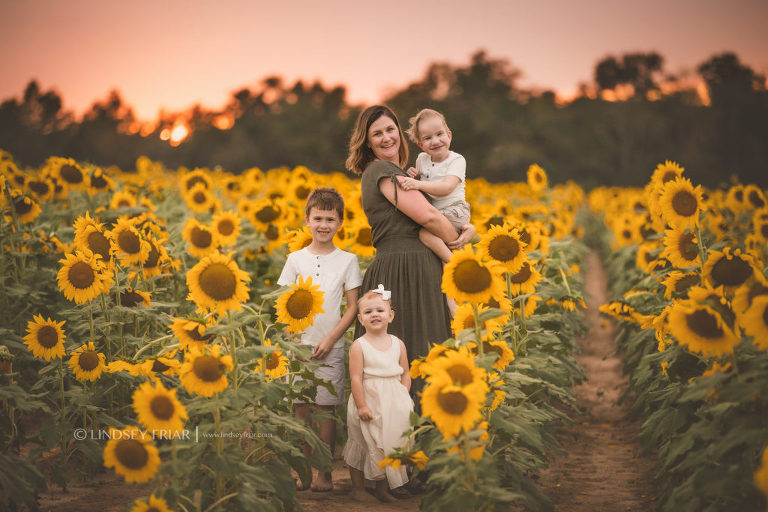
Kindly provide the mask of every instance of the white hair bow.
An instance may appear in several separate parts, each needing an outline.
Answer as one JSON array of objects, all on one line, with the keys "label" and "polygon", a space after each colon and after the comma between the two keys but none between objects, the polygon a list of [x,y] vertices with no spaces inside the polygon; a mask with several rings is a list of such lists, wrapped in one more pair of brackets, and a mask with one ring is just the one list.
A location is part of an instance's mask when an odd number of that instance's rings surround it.
[{"label": "white hair bow", "polygon": [[372,290],[374,293],[378,293],[381,294],[383,300],[390,300],[391,296],[391,291],[387,290],[384,289],[383,284],[379,284],[377,288]]}]

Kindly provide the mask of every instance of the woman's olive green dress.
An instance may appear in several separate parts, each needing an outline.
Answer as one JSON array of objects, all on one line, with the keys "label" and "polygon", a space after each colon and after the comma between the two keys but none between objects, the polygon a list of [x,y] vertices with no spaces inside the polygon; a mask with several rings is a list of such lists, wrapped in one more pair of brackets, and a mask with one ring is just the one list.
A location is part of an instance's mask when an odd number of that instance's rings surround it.
[{"label": "woman's olive green dress", "polygon": [[[386,161],[374,161],[367,166],[362,176],[361,183],[363,209],[372,228],[372,242],[376,249],[375,258],[363,276],[361,294],[381,284],[392,293],[391,302],[396,315],[387,332],[401,338],[406,346],[409,361],[426,355],[433,343],[441,343],[451,336],[450,316],[445,297],[441,290],[442,262],[433,252],[420,242],[418,235],[421,226],[400,211],[380,193],[379,184],[381,179],[394,179],[395,175],[406,175],[398,166]],[[356,338],[365,333],[359,322],[354,333]]]}]

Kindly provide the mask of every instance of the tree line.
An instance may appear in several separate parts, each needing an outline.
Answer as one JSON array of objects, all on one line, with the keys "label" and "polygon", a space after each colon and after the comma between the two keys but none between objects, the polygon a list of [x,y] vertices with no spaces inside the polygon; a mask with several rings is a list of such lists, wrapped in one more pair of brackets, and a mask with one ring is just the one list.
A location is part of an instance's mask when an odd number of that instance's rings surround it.
[{"label": "tree line", "polygon": [[[593,79],[573,100],[560,104],[552,91],[525,90],[517,84],[522,73],[508,60],[477,51],[466,64],[432,63],[422,77],[384,98],[404,123],[421,108],[429,107],[443,112],[453,133],[453,149],[466,156],[469,176],[496,182],[523,179],[530,163],[539,163],[554,182],[575,181],[587,187],[602,185],[643,185],[657,164],[669,159],[680,163],[694,182],[710,186],[738,181],[768,186],[768,94],[765,77],[752,69],[732,53],[716,54],[696,67],[706,91],[699,91],[690,77],[677,77],[665,71],[663,57],[655,52],[606,56],[595,65]],[[115,90],[105,100],[95,102],[80,120],[63,108],[62,98],[53,90],[43,91],[35,80],[30,81],[20,98],[11,98],[0,104],[0,146],[25,165],[38,166],[50,155],[67,156],[104,166],[115,165],[130,171],[141,154],[163,162],[169,167],[217,167],[236,173],[255,166],[262,168],[304,165],[316,172],[343,171],[348,139],[357,115],[364,106],[349,104],[344,87],[327,88],[320,83],[286,83],[279,77],[267,77],[254,87],[237,90],[221,112],[196,106],[183,114],[192,133],[175,148],[159,136],[172,125],[177,116],[160,117],[152,133],[138,133],[130,128],[136,121],[131,108]],[[220,125],[222,115],[231,126]],[[411,146],[414,159],[418,148]]]}]

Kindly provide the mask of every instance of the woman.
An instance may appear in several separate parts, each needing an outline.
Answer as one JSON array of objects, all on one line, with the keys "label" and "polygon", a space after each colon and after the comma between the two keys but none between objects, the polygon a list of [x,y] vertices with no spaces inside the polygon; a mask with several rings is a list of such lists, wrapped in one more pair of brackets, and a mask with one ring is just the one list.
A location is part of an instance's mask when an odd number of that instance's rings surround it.
[{"label": "woman", "polygon": [[[398,187],[398,177],[408,177],[403,170],[408,160],[408,149],[397,117],[387,106],[376,105],[368,108],[360,114],[350,141],[349,156],[345,165],[352,172],[361,176],[362,204],[372,230],[373,245],[377,248],[376,256],[363,277],[362,292],[370,290],[381,284],[392,293],[392,304],[395,315],[389,331],[404,341],[409,361],[426,355],[433,343],[441,343],[451,336],[449,312],[445,297],[441,291],[442,261],[419,240],[418,231],[423,227],[439,237],[452,249],[459,248],[473,238],[476,232],[471,224],[464,226],[459,236],[448,220],[417,190],[404,190]],[[362,325],[357,324],[355,338],[363,335]],[[419,388],[418,382],[414,382],[414,388]]]}]

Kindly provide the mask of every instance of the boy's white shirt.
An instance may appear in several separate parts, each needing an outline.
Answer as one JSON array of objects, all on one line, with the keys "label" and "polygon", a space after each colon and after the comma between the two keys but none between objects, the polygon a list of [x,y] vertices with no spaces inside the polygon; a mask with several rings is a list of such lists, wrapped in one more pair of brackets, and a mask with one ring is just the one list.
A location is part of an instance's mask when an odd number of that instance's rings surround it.
[{"label": "boy's white shirt", "polygon": [[[316,345],[322,338],[334,328],[341,318],[341,304],[344,292],[359,287],[362,283],[362,277],[356,255],[337,248],[327,254],[312,254],[307,247],[289,254],[277,283],[282,286],[298,283],[299,275],[304,279],[311,276],[313,285],[319,285],[324,294],[322,308],[324,312],[316,315],[313,324],[301,333],[301,339],[304,344]],[[334,343],[333,348],[344,347],[343,336]]]},{"label": "boy's white shirt", "polygon": [[459,178],[459,183],[452,192],[445,196],[437,197],[429,194],[433,201],[433,205],[439,210],[445,208],[458,202],[465,201],[466,162],[463,156],[455,152],[450,151],[447,157],[441,162],[432,162],[431,156],[424,152],[420,153],[417,158],[415,164],[415,168],[419,171],[421,180],[432,181],[442,181],[446,176],[451,175]]}]

